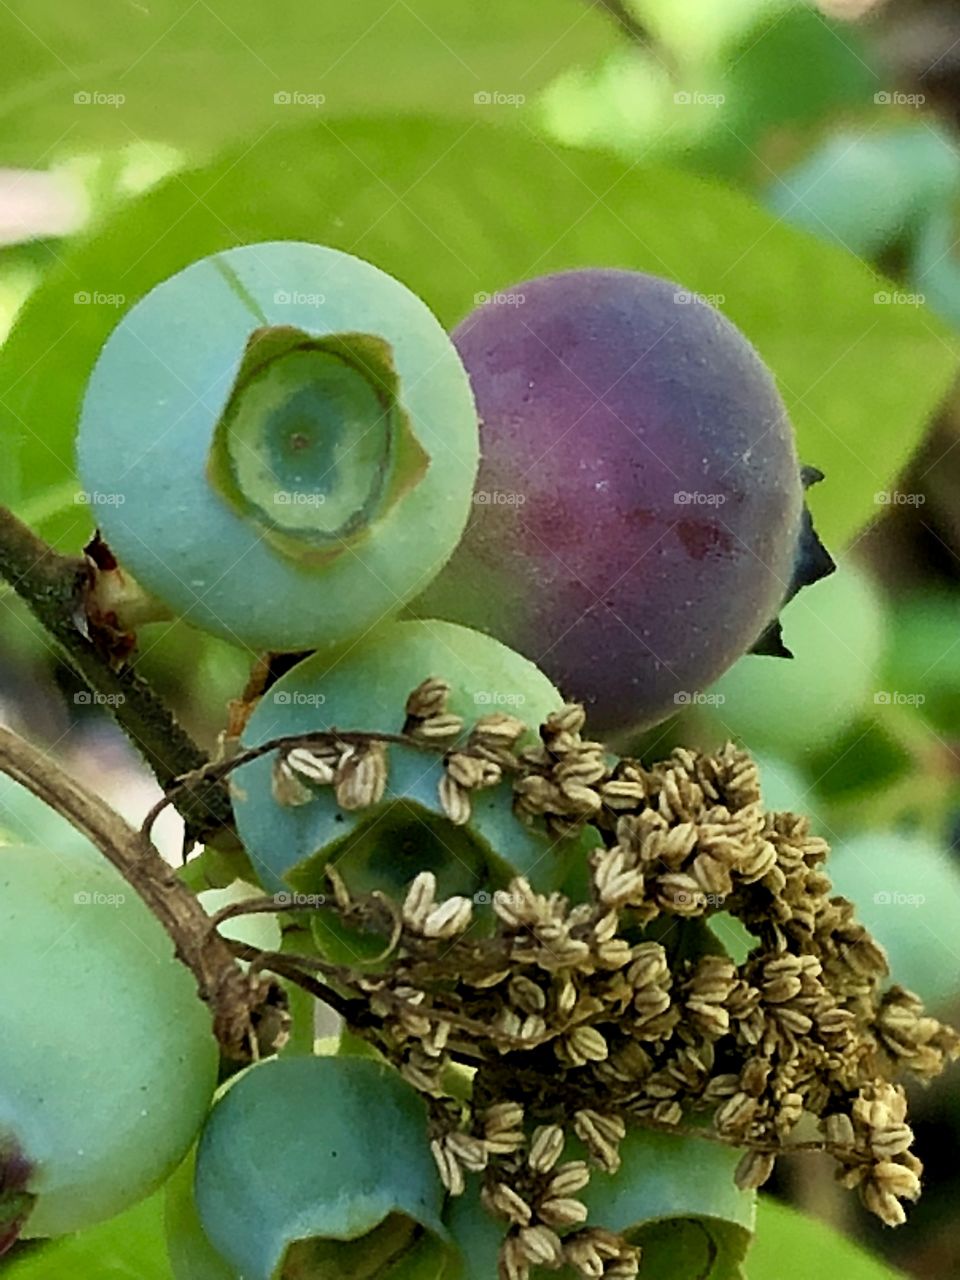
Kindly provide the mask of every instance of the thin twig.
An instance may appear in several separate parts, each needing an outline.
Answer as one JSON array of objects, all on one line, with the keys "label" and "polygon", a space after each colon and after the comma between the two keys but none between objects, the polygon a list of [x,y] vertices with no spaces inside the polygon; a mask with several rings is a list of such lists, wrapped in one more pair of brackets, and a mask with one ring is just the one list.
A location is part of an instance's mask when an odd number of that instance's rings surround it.
[{"label": "thin twig", "polygon": [[0,727],[0,770],[24,786],[68,820],[96,846],[138,894],[171,937],[177,958],[193,972],[201,999],[210,1005],[216,1037],[227,1055],[241,1060],[254,1054],[256,1016],[272,997],[268,987],[249,978],[236,961],[235,955],[197,899],[144,836],[129,826],[112,808],[70,776],[58,763],[11,730]]},{"label": "thin twig", "polygon": [[210,917],[211,923],[217,928],[230,919],[255,914],[273,914],[286,911],[304,911],[304,905],[295,900],[279,902],[275,896],[269,897],[253,898],[229,904],[214,913]]},{"label": "thin twig", "polygon": [[273,751],[301,747],[315,747],[332,745],[361,746],[376,743],[403,745],[442,756],[450,750],[450,743],[431,742],[408,734],[379,731],[343,731],[333,728],[326,731],[316,731],[275,737],[255,747],[248,748],[224,761],[211,761],[173,780],[166,790],[165,795],[158,800],[146,815],[141,828],[143,834],[148,838],[156,820],[169,804],[176,804],[175,797],[194,788],[222,782],[235,770]]},{"label": "thin twig", "polygon": [[[0,574],[32,610],[83,682],[95,696],[97,703],[109,711],[142,755],[165,791],[178,777],[201,769],[209,759],[146,682],[130,668],[116,670],[84,633],[85,595],[90,571],[85,559],[59,554],[11,512],[0,505]],[[178,806],[192,839],[202,840],[232,824],[231,806],[225,789],[218,784],[186,792]]]},{"label": "thin twig", "polygon": [[[249,962],[256,970],[267,970],[302,988],[327,1005],[352,1025],[357,1025],[370,1016],[367,1002],[362,999],[349,999],[306,972],[303,966],[304,957],[291,956],[280,952],[266,952],[250,945],[226,939],[227,944],[236,958]],[[322,972],[337,971],[337,966],[315,966]]]}]

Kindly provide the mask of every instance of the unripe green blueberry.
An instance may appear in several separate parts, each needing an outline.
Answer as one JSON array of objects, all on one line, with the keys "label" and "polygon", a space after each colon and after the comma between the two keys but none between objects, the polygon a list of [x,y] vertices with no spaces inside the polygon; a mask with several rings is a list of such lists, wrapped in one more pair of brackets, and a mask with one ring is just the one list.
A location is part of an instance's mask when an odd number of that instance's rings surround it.
[{"label": "unripe green blueberry", "polygon": [[960,873],[956,853],[921,831],[883,829],[862,831],[837,843],[828,867],[835,891],[854,903],[858,918],[887,952],[891,979],[919,995],[928,1006],[948,1006],[960,996],[960,969],[956,955],[956,927],[960,912]]},{"label": "unripe green blueberry", "polygon": [[55,1236],[78,1230],[115,1215],[152,1192],[180,1162],[196,1136],[215,1088],[218,1057],[207,1010],[197,997],[191,974],[175,959],[169,938],[145,905],[113,868],[82,850],[53,851],[12,845],[0,847],[0,1221],[11,1191],[22,1193],[28,1214],[13,1230],[28,1236]]},{"label": "unripe green blueberry", "polygon": [[[658,1260],[647,1274],[676,1280],[739,1275],[739,1268],[728,1270],[731,1259],[718,1259],[717,1240],[743,1257],[755,1219],[756,1192],[737,1189],[734,1176],[741,1151],[689,1136],[630,1126],[619,1146],[621,1165],[614,1175],[595,1169],[589,1183],[576,1197],[589,1208],[589,1224],[622,1234],[644,1249],[644,1261]],[[471,1180],[464,1195],[449,1198],[443,1215],[464,1262],[461,1280],[488,1280],[497,1274],[497,1259],[503,1240],[503,1225],[479,1201],[480,1180]],[[644,1247],[649,1234],[662,1227],[671,1232],[675,1248],[663,1259]],[[579,1139],[568,1139],[563,1152],[564,1161],[589,1159],[589,1154]],[[534,1273],[553,1276],[553,1270]],[[727,1264],[714,1269],[716,1260]]]},{"label": "unripe green blueberry", "polygon": [[[440,1275],[448,1236],[439,1216],[444,1194],[429,1146],[425,1103],[393,1069],[372,1060],[350,1057],[294,1057],[270,1060],[247,1071],[228,1088],[211,1113],[198,1147],[194,1185],[199,1221],[209,1246],[246,1280],[332,1280],[351,1276],[364,1280],[386,1275],[435,1280]],[[425,1256],[431,1260],[422,1270],[413,1264]]]},{"label": "unripe green blueberry", "polygon": [[[356,892],[378,888],[399,893],[421,869],[435,870],[443,892],[478,892],[505,882],[512,873],[530,874],[537,883],[545,884],[580,841],[552,839],[536,827],[523,825],[514,815],[509,781],[472,793],[470,822],[457,826],[446,815],[438,793],[443,771],[442,751],[424,751],[409,745],[388,746],[388,777],[382,797],[371,807],[352,811],[340,807],[332,786],[317,787],[308,804],[284,805],[276,797],[272,781],[277,753],[270,753],[238,769],[234,775],[233,802],[238,830],[258,875],[270,889],[322,890],[324,865],[332,859]],[[262,699],[243,733],[243,747],[255,747],[279,737],[338,729],[398,733],[404,728],[406,697],[429,676],[443,677],[450,685],[448,712],[463,719],[466,733],[485,713],[506,712],[531,726],[520,740],[521,746],[535,740],[537,727],[563,703],[558,691],[532,663],[489,636],[446,622],[419,620],[388,623],[336,658],[316,654],[293,667]]]},{"label": "unripe green blueberry", "polygon": [[147,591],[200,628],[253,647],[286,650],[334,646],[364,632],[425,586],[452,552],[466,521],[478,457],[477,423],[469,384],[455,349],[428,308],[397,281],[360,259],[331,248],[296,242],[273,242],[232,249],[198,261],[152,290],[123,319],[106,342],[88,385],[79,426],[78,452],[80,475],[105,537],[122,564]]},{"label": "unripe green blueberry", "polygon": [[60,853],[67,849],[85,852],[91,860],[99,860],[102,855],[70,822],[22,785],[6,775],[0,774],[0,844],[27,844]]},{"label": "unripe green blueberry", "polygon": [[928,119],[916,124],[893,123],[892,127],[866,131],[860,129],[834,133],[796,166],[775,179],[767,190],[766,203],[779,218],[863,257],[873,257],[912,234],[932,211],[950,207],[960,192],[960,152],[952,135]]},{"label": "unripe green blueberry", "polygon": [[[463,1280],[451,1247],[434,1234],[420,1234],[416,1241],[411,1240],[418,1232],[412,1221],[396,1214],[379,1227],[353,1241],[312,1238],[291,1243],[275,1280]],[[168,1259],[174,1280],[245,1280],[249,1273],[241,1273],[214,1248],[202,1225],[195,1198],[195,1157],[192,1153],[165,1185],[164,1222]],[[256,1220],[269,1229],[261,1213]]]},{"label": "unripe green blueberry", "polygon": [[907,289],[914,293],[913,302],[923,301],[955,329],[960,328],[960,271],[955,252],[957,236],[955,207],[952,201],[932,210],[924,222],[917,228],[911,248],[906,281]]},{"label": "unripe green blueberry", "polygon": [[750,749],[766,749],[799,761],[841,733],[868,707],[872,712],[881,670],[885,623],[883,603],[872,580],[848,561],[831,577],[789,603],[781,614],[785,635],[795,656],[792,662],[776,662],[750,655],[743,657],[711,687],[711,704],[719,732],[740,738]]}]

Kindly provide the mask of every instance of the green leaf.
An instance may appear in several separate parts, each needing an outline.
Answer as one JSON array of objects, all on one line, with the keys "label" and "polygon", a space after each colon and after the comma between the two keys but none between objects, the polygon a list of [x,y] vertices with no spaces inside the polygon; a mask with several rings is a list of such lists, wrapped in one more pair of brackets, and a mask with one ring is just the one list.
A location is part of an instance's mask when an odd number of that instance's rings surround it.
[{"label": "green leaf", "polygon": [[[808,125],[834,111],[869,102],[875,92],[882,88],[879,75],[868,63],[869,54],[859,32],[847,25],[830,19],[811,7],[794,5],[786,12],[762,14],[758,22],[745,32],[737,44],[726,51],[728,95],[750,135],[785,125]],[[749,164],[749,152],[740,144],[741,164]]]},{"label": "green leaf", "polygon": [[[256,143],[294,120],[326,119],[360,110],[394,109],[446,111],[472,122],[492,113],[516,114],[557,71],[580,59],[592,59],[617,44],[616,25],[580,0],[553,0],[549,6],[492,0],[480,7],[458,0],[421,0],[384,4],[379,0],[351,0],[350,4],[238,1],[216,7],[191,0],[153,0],[147,4],[94,0],[66,10],[57,0],[14,0],[0,7],[0,46],[4,51],[4,81],[0,117],[0,163],[34,165],[49,154],[52,141],[75,150],[149,139],[207,152],[228,142]],[[474,95],[496,93],[523,97],[521,105],[475,102]]]},{"label": "green leaf", "polygon": [[748,1257],[748,1280],[808,1280],[812,1277],[842,1276],[844,1280],[895,1280],[900,1274],[830,1227],[766,1196],[761,1196],[758,1205],[756,1236]]},{"label": "green leaf", "polygon": [[[826,470],[828,480],[811,494],[813,509],[827,543],[835,548],[875,513],[874,495],[890,483],[912,452],[933,409],[951,382],[958,345],[922,308],[875,304],[881,284],[864,263],[779,223],[745,197],[727,188],[679,173],[634,167],[604,155],[577,151],[477,123],[471,130],[425,119],[352,119],[279,131],[208,167],[168,180],[125,207],[63,262],[28,302],[0,358],[0,430],[12,456],[0,480],[0,501],[10,496],[9,475],[21,474],[25,498],[72,474],[72,436],[83,388],[100,347],[121,314],[115,305],[74,304],[78,283],[106,298],[122,293],[128,306],[156,284],[203,254],[262,238],[304,238],[350,249],[406,281],[448,325],[466,315],[478,298],[540,273],[586,265],[613,265],[651,271],[718,300],[724,312],[748,334],[774,371],[795,421],[802,458]],[[88,508],[76,505],[52,532],[73,546],[89,525]]]},{"label": "green leaf", "polygon": [[[860,716],[833,741],[809,752],[803,762],[810,777],[816,779],[814,793],[830,802],[845,799],[862,804],[865,797],[878,794],[896,782],[905,779],[914,765],[911,755],[887,725],[883,724],[874,714]],[[857,820],[862,822],[862,809],[857,815]]]},{"label": "green leaf", "polygon": [[688,0],[680,7],[672,0],[629,0],[629,5],[641,15],[660,39],[678,56],[686,62],[697,64],[718,56],[732,45],[739,44],[748,31],[761,21],[768,22],[783,15],[791,6],[792,0],[728,0],[721,6],[714,0]]},{"label": "green leaf", "polygon": [[119,1216],[89,1230],[40,1247],[4,1265],[2,1274],[12,1280],[93,1280],[172,1280],[164,1239],[162,1219],[163,1193],[158,1193]]},{"label": "green leaf", "polygon": [[889,700],[878,714],[899,704],[902,711],[912,707],[941,734],[953,738],[960,719],[960,666],[957,641],[960,634],[960,598],[945,592],[901,599],[892,615],[892,625],[885,661],[884,684]]}]

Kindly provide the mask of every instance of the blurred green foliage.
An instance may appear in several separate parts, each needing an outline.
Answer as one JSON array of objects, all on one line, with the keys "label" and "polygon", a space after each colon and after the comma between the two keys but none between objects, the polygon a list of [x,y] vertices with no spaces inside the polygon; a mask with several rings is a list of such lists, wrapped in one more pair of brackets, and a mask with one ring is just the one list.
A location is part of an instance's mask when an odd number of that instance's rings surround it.
[{"label": "blurred green foliage", "polygon": [[66,8],[56,0],[14,0],[0,9],[0,43],[4,60],[4,82],[0,108],[0,163],[34,165],[65,139],[73,150],[124,144],[136,139],[179,146],[192,155],[211,154],[233,142],[254,143],[287,124],[290,116],[299,121],[379,110],[424,110],[471,119],[475,93],[503,90],[531,97],[558,71],[577,59],[599,57],[616,44],[616,29],[598,12],[574,0],[552,0],[551,6],[492,0],[480,7],[440,0],[384,5],[376,0],[351,0],[351,4],[301,4],[294,0],[277,0],[267,11],[254,0],[234,0],[225,11],[189,0],[153,0],[147,4],[91,0]]},{"label": "blurred green foliage", "polygon": [[827,113],[851,110],[869,103],[880,82],[855,30],[827,18],[812,7],[787,0],[735,0],[721,5],[709,0],[691,0],[683,5],[666,0],[634,0],[633,6],[656,39],[630,56],[615,50],[599,65],[570,67],[545,93],[545,118],[551,130],[566,141],[610,147],[632,157],[663,158],[701,172],[749,180],[771,174],[763,157],[764,139],[773,131],[800,131],[817,125]]},{"label": "blurred green foliage", "polygon": [[758,1208],[757,1231],[749,1262],[749,1280],[809,1280],[813,1277],[841,1276],[846,1280],[894,1280],[899,1275],[825,1224],[816,1221],[767,1196],[761,1196]]}]

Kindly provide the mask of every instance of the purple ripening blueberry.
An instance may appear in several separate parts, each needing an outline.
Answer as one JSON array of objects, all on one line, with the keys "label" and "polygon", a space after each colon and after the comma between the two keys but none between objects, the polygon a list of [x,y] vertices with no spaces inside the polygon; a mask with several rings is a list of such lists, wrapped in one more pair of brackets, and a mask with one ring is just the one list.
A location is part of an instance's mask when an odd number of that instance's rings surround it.
[{"label": "purple ripening blueberry", "polygon": [[566,272],[519,284],[474,310],[451,335],[472,381],[481,421],[482,459],[469,527],[451,561],[417,602],[416,611],[486,630],[539,664],[567,696],[587,703],[593,730],[615,736],[652,725],[670,714],[748,651],[785,654],[776,620],[781,604],[801,586],[833,568],[804,510],[804,488],[820,474],[799,467],[790,421],[769,369],[739,330],[704,300],[663,279],[624,270],[595,269]]}]

